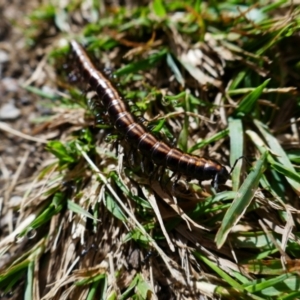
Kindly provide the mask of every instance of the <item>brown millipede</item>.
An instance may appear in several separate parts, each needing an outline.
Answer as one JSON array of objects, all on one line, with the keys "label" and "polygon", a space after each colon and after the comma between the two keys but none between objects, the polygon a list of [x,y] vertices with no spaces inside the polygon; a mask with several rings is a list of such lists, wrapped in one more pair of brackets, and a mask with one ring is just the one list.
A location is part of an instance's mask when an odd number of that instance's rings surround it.
[{"label": "brown millipede", "polygon": [[150,158],[156,165],[166,167],[176,173],[192,179],[197,179],[200,183],[204,180],[212,180],[212,184],[216,190],[219,184],[224,184],[229,177],[229,173],[226,168],[217,162],[182,152],[181,150],[174,148],[159,140],[146,130],[142,125],[137,122],[131,113],[127,111],[127,108],[117,91],[111,83],[93,64],[83,48],[79,43],[73,40],[71,44],[72,51],[78,63],[84,78],[89,84],[94,91],[96,91],[109,115],[112,123],[119,132],[130,144],[135,146],[142,154]]}]

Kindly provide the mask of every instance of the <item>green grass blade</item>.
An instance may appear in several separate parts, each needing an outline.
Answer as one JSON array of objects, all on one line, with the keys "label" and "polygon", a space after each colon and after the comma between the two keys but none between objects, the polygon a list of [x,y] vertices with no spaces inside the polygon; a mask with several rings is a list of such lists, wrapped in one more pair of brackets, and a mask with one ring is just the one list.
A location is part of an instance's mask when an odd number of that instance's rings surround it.
[{"label": "green grass blade", "polygon": [[136,287],[136,292],[141,298],[142,299],[148,299],[150,294],[152,293],[152,291],[151,287],[147,281],[146,281],[141,277],[140,276],[138,283]]},{"label": "green grass blade", "polygon": [[264,89],[267,85],[269,83],[270,79],[265,80],[263,83],[250,93],[246,96],[243,99],[238,106],[236,111],[238,115],[242,115],[249,114],[254,110],[254,107],[257,101],[262,93]]},{"label": "green grass blade", "polygon": [[196,150],[206,146],[227,136],[230,130],[226,129],[224,130],[223,130],[214,135],[209,138],[204,140],[199,143],[198,143],[191,147],[188,151],[188,153],[191,153]]},{"label": "green grass blade", "polygon": [[118,76],[135,73],[142,70],[145,70],[153,68],[159,61],[165,57],[168,52],[166,52],[168,51],[164,49],[154,54],[143,60],[141,60],[137,62],[130,63],[116,71],[117,72],[113,72]]},{"label": "green grass blade", "polygon": [[235,299],[245,299],[243,298],[249,299],[262,300],[264,299],[258,296],[254,295],[253,295],[246,291],[246,289],[239,283],[230,276],[220,268],[218,267],[216,263],[212,262],[204,256],[200,254],[201,253],[195,251],[193,253],[197,258],[201,260],[217,273],[226,283],[230,285],[234,289],[225,289],[222,287],[216,289],[216,293],[223,291],[230,291]]},{"label": "green grass blade", "polygon": [[165,8],[162,0],[154,0],[153,3],[153,9],[155,13],[158,17],[165,17],[166,15],[166,10]]},{"label": "green grass blade", "polygon": [[259,120],[254,120],[254,123],[257,127],[265,139],[270,149],[277,155],[276,160],[277,160],[281,163],[284,168],[295,174],[295,179],[293,179],[289,176],[285,177],[291,186],[298,195],[300,195],[300,181],[297,180],[297,173],[294,168],[288,157],[288,156],[279,143],[276,137],[273,136],[268,129],[266,125],[262,124]]},{"label": "green grass blade", "polygon": [[99,274],[95,276],[90,276],[82,280],[75,282],[75,285],[80,286],[87,285],[89,284],[96,283],[104,279],[106,279],[106,274]]},{"label": "green grass blade", "polygon": [[[189,126],[188,117],[185,113],[182,129],[179,135],[178,140],[178,146],[182,151],[186,152],[187,150],[188,139],[189,133]],[[183,105],[183,107],[185,111],[190,111],[189,95],[187,92]]]},{"label": "green grass blade", "polygon": [[138,273],[133,280],[132,280],[130,285],[129,286],[123,293],[119,298],[121,300],[123,300],[128,299],[128,298],[130,294],[135,288],[139,281],[140,276]]},{"label": "green grass blade", "polygon": [[299,299],[300,297],[300,291],[295,291],[297,292],[293,292],[287,295],[280,297],[278,297],[278,300],[290,300]]},{"label": "green grass blade", "polygon": [[[268,295],[276,296],[280,294],[280,290],[286,291],[290,290],[294,290],[294,287],[292,287],[295,283],[295,276],[292,274],[285,274],[266,280],[261,281],[263,282],[256,282],[246,287],[247,290],[252,293],[267,290],[267,289],[270,291],[264,292]],[[284,285],[285,287],[280,288],[280,285]],[[297,277],[296,280],[297,282]]]},{"label": "green grass blade", "polygon": [[167,63],[170,68],[172,71],[177,81],[183,86],[185,85],[185,81],[181,73],[181,72],[178,67],[171,54],[169,52],[167,55]]},{"label": "green grass blade", "polygon": [[22,85],[22,89],[23,88],[28,91],[32,93],[37,95],[38,96],[45,98],[45,99],[56,100],[60,98],[57,94],[49,92],[46,92],[41,89],[37,88],[33,86],[30,86]]},{"label": "green grass blade", "polygon": [[[234,242],[236,246],[241,248],[256,249],[260,249],[260,251],[262,251],[262,249],[266,249],[266,251],[274,251],[274,246],[271,239],[269,235],[263,232],[255,231],[257,232],[240,232],[237,234],[233,233],[232,236],[234,240]],[[258,259],[258,257],[263,257],[258,255],[263,255],[263,253],[264,252],[260,252],[260,254],[255,256],[253,259]]]},{"label": "green grass blade", "polygon": [[148,201],[138,196],[134,195],[125,187],[123,183],[119,178],[117,174],[118,173],[112,172],[110,174],[111,177],[124,194],[125,195],[129,197],[137,203],[143,207],[147,209],[151,209],[152,208]]},{"label": "green grass blade", "polygon": [[86,217],[95,220],[93,221],[97,221],[97,220],[94,216],[84,209],[79,205],[72,201],[68,200],[68,209],[76,213],[77,214],[82,215]]},{"label": "green grass blade", "polygon": [[25,299],[33,299],[33,287],[34,269],[34,261],[31,261],[28,266],[27,271],[27,279],[25,293]]},{"label": "green grass blade", "polygon": [[216,263],[211,262],[209,259],[202,255],[198,252],[193,252],[193,253],[197,258],[201,260],[207,265],[211,268],[224,280],[232,287],[242,292],[244,290],[243,286],[236,281],[230,276],[216,265]]},{"label": "green grass blade", "polygon": [[[229,122],[228,127],[229,127],[230,145],[230,165],[233,166],[238,159],[243,155],[244,139],[243,127],[242,120],[238,118],[229,118]],[[240,185],[240,178],[242,170],[242,164],[243,162],[241,158],[237,163],[232,173],[232,181],[233,191],[237,191]]]},{"label": "green grass blade", "polygon": [[242,185],[237,194],[231,206],[226,213],[224,217],[220,228],[217,233],[215,241],[219,249],[224,243],[232,227],[237,224],[237,223],[243,215],[247,208],[250,204],[259,183],[259,181],[265,169],[265,163],[268,152],[265,152],[255,166]]},{"label": "green grass blade", "polygon": [[116,201],[112,198],[110,194],[106,193],[105,195],[106,195],[104,203],[107,208],[115,217],[124,222],[126,221],[126,218],[120,207]]},{"label": "green grass blade", "polygon": [[282,268],[282,262],[280,259],[276,259],[272,260],[268,259],[270,260],[257,260],[251,261],[247,264],[242,266],[248,270],[251,274],[269,275],[281,275],[287,271]]},{"label": "green grass blade", "polygon": [[275,162],[270,163],[271,167],[278,172],[284,175],[288,180],[289,177],[289,179],[299,183],[300,181],[300,175],[289,168],[281,164],[274,161]]}]

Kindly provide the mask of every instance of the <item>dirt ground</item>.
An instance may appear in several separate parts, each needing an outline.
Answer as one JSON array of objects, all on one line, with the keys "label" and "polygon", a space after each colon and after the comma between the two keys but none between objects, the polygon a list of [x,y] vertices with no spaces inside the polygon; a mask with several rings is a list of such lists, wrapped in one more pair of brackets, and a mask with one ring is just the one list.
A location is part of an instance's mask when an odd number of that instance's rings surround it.
[{"label": "dirt ground", "polygon": [[[44,146],[40,143],[29,140],[32,136],[33,130],[36,126],[35,122],[42,116],[48,113],[40,101],[41,99],[23,88],[22,85],[30,81],[36,81],[32,78],[43,57],[43,49],[39,47],[31,47],[27,44],[26,29],[28,25],[28,20],[26,16],[38,5],[38,1],[10,1],[0,0],[0,72],[1,76],[0,85],[0,137],[1,141],[0,148],[0,195],[2,211],[2,216],[5,215],[18,204],[24,190],[20,184],[16,189],[16,182],[30,182],[29,178],[32,176],[45,157]],[[6,223],[4,218],[1,225],[1,235],[5,234]],[[39,81],[46,83],[47,77]],[[6,220],[10,223],[13,220]]]}]

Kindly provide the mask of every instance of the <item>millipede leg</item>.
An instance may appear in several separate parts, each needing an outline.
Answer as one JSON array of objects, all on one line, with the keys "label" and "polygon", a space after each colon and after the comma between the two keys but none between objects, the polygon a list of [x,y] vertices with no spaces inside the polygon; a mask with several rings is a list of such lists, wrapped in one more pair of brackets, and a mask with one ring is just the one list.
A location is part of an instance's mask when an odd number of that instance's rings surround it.
[{"label": "millipede leg", "polygon": [[154,181],[158,181],[161,186],[162,186],[162,182],[161,182],[163,175],[162,177],[163,170],[162,166],[157,166],[152,163],[153,168],[149,173],[149,184],[152,185],[150,184]]},{"label": "millipede leg", "polygon": [[150,261],[148,260],[153,256],[154,252],[150,250],[146,253],[146,254],[144,258],[141,263],[144,265],[148,262],[146,261]]},{"label": "millipede leg", "polygon": [[144,158],[142,158],[140,163],[140,167],[143,174],[145,174],[145,165]]},{"label": "millipede leg", "polygon": [[98,251],[98,247],[93,243],[92,245],[87,248],[84,248],[81,253],[81,256],[85,256],[92,248],[94,251]]},{"label": "millipede leg", "polygon": [[174,181],[172,183],[172,193],[175,194],[175,187],[179,180],[180,180],[181,176],[181,174],[178,174],[174,173],[171,178],[174,177]]},{"label": "millipede leg", "polygon": [[211,183],[211,184],[215,190],[216,192],[218,189],[218,181],[219,175],[218,177],[219,173],[216,173],[215,177],[214,178]]},{"label": "millipede leg", "polygon": [[155,177],[156,174],[157,176],[158,172],[157,171],[158,167],[154,167],[153,169],[149,174],[149,184],[151,185],[152,182]]},{"label": "millipede leg", "polygon": [[155,174],[156,168],[151,160],[149,160],[144,154],[141,159],[141,160],[140,164],[142,173],[146,175],[149,174],[149,177],[152,178]]},{"label": "millipede leg", "polygon": [[124,147],[124,151],[125,157],[127,161],[127,164],[132,168],[136,165],[137,161],[138,152],[136,148],[131,146],[128,148],[129,147]]},{"label": "millipede leg", "polygon": [[[175,176],[180,178],[181,175],[178,174],[174,172],[172,175],[173,176],[168,176],[165,180],[165,177],[164,176],[166,167],[165,166],[161,166],[160,170],[160,174],[158,179],[161,187],[162,187],[162,190],[166,192],[172,197],[172,193],[171,195],[170,192],[167,188],[167,187],[169,183],[172,179]],[[173,190],[173,185],[172,187],[172,192]]]},{"label": "millipede leg", "polygon": [[142,125],[145,126],[147,125],[145,124],[149,122],[142,116],[137,116],[136,119],[137,123]]},{"label": "millipede leg", "polygon": [[115,152],[117,158],[119,154],[119,148],[120,144],[118,139],[117,139],[114,144]]},{"label": "millipede leg", "polygon": [[165,167],[163,166],[159,166],[158,169],[158,180],[160,183],[161,184],[165,183],[163,182],[165,171],[164,173]]},{"label": "millipede leg", "polygon": [[114,74],[113,76],[114,68],[106,67],[102,69],[102,70],[106,77],[110,79],[114,79]]}]

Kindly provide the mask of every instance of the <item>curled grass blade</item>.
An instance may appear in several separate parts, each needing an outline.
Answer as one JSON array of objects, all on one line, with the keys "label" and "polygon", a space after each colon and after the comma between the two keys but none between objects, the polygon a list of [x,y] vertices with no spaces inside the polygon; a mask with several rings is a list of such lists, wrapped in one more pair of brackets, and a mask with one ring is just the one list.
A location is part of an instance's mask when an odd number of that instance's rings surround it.
[{"label": "curled grass blade", "polygon": [[265,163],[268,152],[265,152],[257,163],[240,188],[231,206],[226,213],[222,222],[221,226],[218,231],[215,240],[219,249],[224,243],[229,233],[233,226],[237,224],[237,223],[243,215],[250,204],[252,200],[259,183],[259,181],[265,169]]}]

